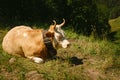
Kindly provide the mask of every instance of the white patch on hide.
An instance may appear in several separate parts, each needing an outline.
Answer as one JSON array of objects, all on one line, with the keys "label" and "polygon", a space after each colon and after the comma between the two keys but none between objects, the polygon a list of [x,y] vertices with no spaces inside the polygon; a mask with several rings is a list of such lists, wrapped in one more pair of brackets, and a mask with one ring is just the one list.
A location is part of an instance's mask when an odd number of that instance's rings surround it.
[{"label": "white patch on hide", "polygon": [[23,36],[26,37],[28,36],[27,33],[23,33]]}]

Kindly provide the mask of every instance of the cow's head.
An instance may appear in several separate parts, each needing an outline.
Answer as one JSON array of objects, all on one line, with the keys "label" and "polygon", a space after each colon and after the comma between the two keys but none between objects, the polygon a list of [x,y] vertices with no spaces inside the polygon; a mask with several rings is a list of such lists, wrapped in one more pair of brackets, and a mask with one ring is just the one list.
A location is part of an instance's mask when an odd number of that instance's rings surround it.
[{"label": "cow's head", "polygon": [[70,43],[66,38],[64,32],[61,28],[65,23],[65,19],[62,20],[64,21],[60,24],[56,24],[56,21],[54,20],[53,19],[54,25],[51,25],[48,30],[48,32],[55,34],[54,35],[53,40],[53,44],[55,48],[58,48],[58,46],[62,46],[63,48],[67,48],[70,44]]}]

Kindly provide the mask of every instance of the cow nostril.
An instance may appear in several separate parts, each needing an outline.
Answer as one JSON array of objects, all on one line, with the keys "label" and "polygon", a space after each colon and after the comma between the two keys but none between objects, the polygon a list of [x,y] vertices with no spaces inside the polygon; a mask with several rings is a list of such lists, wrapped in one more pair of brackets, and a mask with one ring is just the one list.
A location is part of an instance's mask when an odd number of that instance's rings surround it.
[{"label": "cow nostril", "polygon": [[70,44],[66,45],[69,47],[72,45]]}]

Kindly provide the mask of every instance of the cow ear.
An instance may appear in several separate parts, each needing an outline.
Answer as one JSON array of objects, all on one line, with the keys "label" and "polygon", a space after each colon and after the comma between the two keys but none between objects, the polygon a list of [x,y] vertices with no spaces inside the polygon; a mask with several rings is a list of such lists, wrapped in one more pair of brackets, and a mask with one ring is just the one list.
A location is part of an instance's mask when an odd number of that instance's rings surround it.
[{"label": "cow ear", "polygon": [[47,32],[46,35],[46,37],[54,37],[54,33],[53,32],[51,33],[52,32]]}]

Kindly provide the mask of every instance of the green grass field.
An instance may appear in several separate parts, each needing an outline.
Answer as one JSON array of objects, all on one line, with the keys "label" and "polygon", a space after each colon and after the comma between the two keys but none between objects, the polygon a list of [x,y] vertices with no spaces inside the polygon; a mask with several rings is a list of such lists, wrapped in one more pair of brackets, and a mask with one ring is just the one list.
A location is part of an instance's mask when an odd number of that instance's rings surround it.
[{"label": "green grass field", "polygon": [[[71,43],[72,44],[70,48],[64,49],[59,49],[58,52],[57,56],[60,57],[57,59],[48,61],[42,64],[38,64],[34,63],[29,60],[25,58],[9,55],[2,50],[1,43],[4,36],[8,30],[9,29],[0,29],[0,80],[119,80],[120,78],[120,45],[116,44],[115,42],[111,42],[104,40],[95,40],[91,37],[86,37],[75,33],[70,30],[64,30],[66,31],[66,35]],[[120,22],[119,24],[114,21],[110,21],[112,22],[110,23],[114,22],[119,26],[120,26]]]}]

